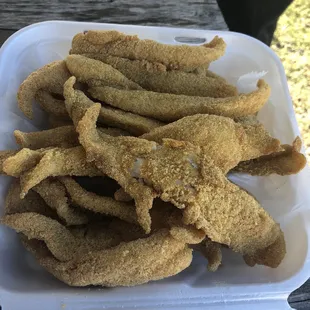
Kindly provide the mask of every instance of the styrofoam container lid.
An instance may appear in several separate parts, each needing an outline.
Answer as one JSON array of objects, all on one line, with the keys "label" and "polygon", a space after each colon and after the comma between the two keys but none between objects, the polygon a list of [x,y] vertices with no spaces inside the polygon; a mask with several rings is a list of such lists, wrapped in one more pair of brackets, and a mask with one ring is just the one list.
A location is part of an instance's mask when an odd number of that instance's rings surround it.
[{"label": "styrofoam container lid", "polygon": [[[262,266],[249,267],[243,261],[242,256],[223,248],[223,266],[215,273],[207,272],[206,267],[207,261],[200,254],[196,254],[190,267],[176,276],[163,280],[134,287],[104,288],[72,288],[60,282],[40,267],[33,258],[21,245],[15,232],[5,226],[0,226],[0,303],[2,310],[39,309],[131,309],[244,309],[290,309],[287,300],[289,293],[305,282],[310,275],[309,248],[310,193],[307,187],[310,179],[309,166],[297,175],[281,177],[274,175],[266,177],[253,177],[245,175],[235,175],[230,178],[253,194],[281,226],[284,232],[287,246],[287,254],[279,267],[275,269]],[[76,33],[91,29],[116,30],[168,44],[199,43],[209,41],[216,35],[223,37],[227,44],[227,52],[223,57],[211,64],[210,69],[226,78],[237,85],[239,76],[253,72],[266,72],[264,78],[272,88],[270,100],[259,113],[259,118],[272,135],[285,143],[291,143],[299,133],[283,67],[279,59],[272,50],[262,43],[248,36],[230,32],[158,27],[52,21],[31,25],[15,33],[5,42],[0,51],[0,97],[1,103],[0,126],[0,149],[16,148],[12,133],[16,129],[30,131],[43,127],[45,119],[37,108],[34,122],[30,123],[17,108],[16,93],[20,84],[31,72],[52,61],[64,58],[68,53],[72,38]],[[0,202],[3,210],[5,196],[10,179],[3,176],[0,179]]]}]

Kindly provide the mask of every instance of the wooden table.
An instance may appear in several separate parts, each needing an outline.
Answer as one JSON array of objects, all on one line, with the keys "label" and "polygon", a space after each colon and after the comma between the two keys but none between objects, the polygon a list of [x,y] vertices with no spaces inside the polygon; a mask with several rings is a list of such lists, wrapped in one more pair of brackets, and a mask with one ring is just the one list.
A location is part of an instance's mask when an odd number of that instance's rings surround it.
[{"label": "wooden table", "polygon": [[[8,1],[2,0],[0,3],[0,46],[13,33],[17,30],[33,23],[48,20],[68,20],[111,23],[149,25],[182,27],[218,30],[228,30],[226,23],[218,6],[216,0],[159,0],[155,1],[151,0],[136,1],[132,0],[69,0],[61,2],[54,0],[49,2],[45,1],[33,0]],[[310,279],[304,285],[290,295],[289,300],[291,307],[300,310],[310,309]]]}]

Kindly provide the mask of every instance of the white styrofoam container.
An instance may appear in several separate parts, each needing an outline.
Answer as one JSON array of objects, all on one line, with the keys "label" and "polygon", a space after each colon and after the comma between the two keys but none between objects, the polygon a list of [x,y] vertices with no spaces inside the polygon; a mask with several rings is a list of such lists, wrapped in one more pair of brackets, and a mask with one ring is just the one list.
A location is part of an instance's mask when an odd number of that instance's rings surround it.
[{"label": "white styrofoam container", "polygon": [[[280,224],[284,232],[287,245],[287,255],[277,270],[259,266],[252,268],[246,266],[240,255],[224,249],[223,266],[215,273],[206,272],[206,260],[198,254],[195,255],[192,265],[177,276],[131,288],[70,288],[54,278],[36,264],[32,256],[23,249],[15,233],[7,227],[0,226],[0,303],[2,310],[37,309],[90,309],[173,309],[269,309],[290,309],[287,300],[289,293],[305,282],[310,275],[309,248],[310,194],[307,188],[310,178],[308,166],[299,175],[283,177],[275,176],[266,177],[232,176],[234,181],[251,192]],[[174,39],[180,37],[198,38],[209,41],[215,34],[223,37],[228,46],[226,55],[211,65],[211,69],[235,83],[239,76],[252,71],[267,71],[265,78],[272,90],[270,101],[259,114],[259,118],[270,132],[284,143],[291,143],[299,133],[283,67],[278,57],[267,46],[253,38],[240,34],[229,32],[157,27],[51,21],[31,25],[15,33],[5,42],[0,51],[0,97],[1,103],[0,126],[0,149],[16,148],[12,136],[13,129],[30,130],[41,127],[44,121],[38,112],[33,126],[23,117],[16,104],[16,92],[20,83],[34,70],[54,60],[63,58],[67,55],[72,37],[79,32],[91,29],[113,29],[170,44],[181,44]],[[3,209],[4,198],[10,179],[2,176],[0,180],[0,209]]]}]

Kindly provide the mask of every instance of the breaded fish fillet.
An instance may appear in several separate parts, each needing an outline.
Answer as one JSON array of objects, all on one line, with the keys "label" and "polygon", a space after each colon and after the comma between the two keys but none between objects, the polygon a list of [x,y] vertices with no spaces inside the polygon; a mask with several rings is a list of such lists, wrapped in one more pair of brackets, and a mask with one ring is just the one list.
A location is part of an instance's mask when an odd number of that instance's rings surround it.
[{"label": "breaded fish fillet", "polygon": [[[123,129],[136,135],[140,135],[164,124],[153,119],[148,118],[144,117],[117,109],[101,106],[100,113],[98,119],[99,123],[106,125]],[[95,104],[95,103],[86,96],[83,92],[79,90],[75,90],[73,87],[76,81],[75,77],[71,77],[65,84],[64,89],[64,94],[66,107],[69,114],[72,119],[75,126],[87,108]]]},{"label": "breaded fish fillet", "polygon": [[132,229],[126,222],[128,233],[124,240],[121,230],[114,229],[116,224],[122,226],[123,222],[119,220],[115,223],[107,221],[102,221],[95,223],[90,223],[85,226],[66,227],[56,220],[52,219],[40,214],[32,212],[25,212],[23,213],[6,215],[1,219],[1,223],[6,225],[25,235],[29,239],[35,239],[43,241],[49,250],[58,261],[67,261],[71,260],[75,257],[91,256],[92,252],[99,251],[119,244],[125,240],[130,241],[146,236],[141,234],[138,229]]},{"label": "breaded fish fillet", "polygon": [[[71,73],[80,81],[86,81],[89,86],[107,86],[118,87],[128,89],[140,89],[126,86],[119,83],[109,83],[105,82],[106,76],[101,83],[101,66],[108,64],[117,69],[127,77],[147,90],[164,93],[180,94],[192,96],[213,97],[215,98],[237,96],[237,88],[229,84],[224,80],[197,74],[174,70],[170,71],[154,70],[153,65],[149,71],[150,64],[145,61],[134,61],[118,57],[108,56],[102,56],[102,61],[96,60],[79,55],[71,55],[66,58],[67,66]],[[79,78],[83,75],[83,79]]]},{"label": "breaded fish fillet", "polygon": [[270,88],[263,80],[259,80],[257,85],[258,89],[248,94],[240,94],[237,96],[223,98],[219,98],[192,96],[179,95],[136,90],[123,90],[110,87],[91,87],[88,91],[93,97],[117,108],[147,117],[151,117],[159,120],[169,122],[177,120],[183,117],[198,114],[212,114],[235,118],[254,114],[260,110],[268,100],[270,93]]},{"label": "breaded fish fillet", "polygon": [[185,117],[177,121],[155,129],[141,136],[141,138],[161,143],[164,138],[168,138],[181,141],[187,141],[202,147],[214,161],[215,165],[221,168],[224,173],[226,173],[241,161],[247,160],[271,153],[280,150],[280,140],[271,137],[261,124],[249,125],[242,125],[229,118],[220,116],[203,114],[197,114],[197,115]]},{"label": "breaded fish fillet", "polygon": [[198,244],[193,246],[194,250],[201,252],[201,253],[208,261],[207,270],[213,272],[217,270],[221,264],[222,262],[222,255],[221,246],[219,243],[213,242],[208,238],[205,238],[202,242]]},{"label": "breaded fish fillet", "polygon": [[63,126],[52,129],[26,133],[18,130],[14,130],[14,134],[17,144],[23,148],[38,149],[50,147],[61,147],[65,148],[77,146],[79,144],[77,134],[75,130],[74,126]]},{"label": "breaded fish fillet", "polygon": [[96,195],[95,193],[89,192],[84,189],[75,181],[71,178],[67,177],[59,178],[60,182],[66,187],[65,188],[69,195],[73,204],[85,209],[89,210],[94,212],[117,217],[127,222],[137,224],[137,218],[133,204],[128,204],[116,201],[112,198],[103,196]]},{"label": "breaded fish fillet", "polygon": [[79,55],[71,55],[66,58],[65,61],[68,69],[72,75],[76,77],[79,82],[85,83],[90,86],[105,86],[118,87],[124,89],[138,90],[142,90],[143,88],[133,81],[129,79],[119,71],[108,64],[102,62],[97,60],[92,59]]},{"label": "breaded fish fillet", "polygon": [[68,229],[57,221],[37,213],[28,212],[18,214],[6,215],[1,219],[1,223],[10,227],[19,232],[23,233],[30,239],[36,239],[44,241],[51,252],[58,261],[67,261],[73,258],[79,250],[80,242],[72,235]]},{"label": "breaded fish fillet", "polygon": [[60,98],[56,98],[49,92],[43,89],[41,89],[36,92],[35,96],[35,100],[39,103],[40,107],[46,112],[55,116],[63,118],[68,118],[68,114],[64,103],[64,100]]},{"label": "breaded fish fillet", "polygon": [[208,65],[213,61],[224,55],[226,45],[223,39],[216,36],[208,43],[199,46],[181,45],[172,45],[162,44],[152,40],[141,40],[136,36],[123,34],[117,31],[95,31],[91,30],[84,33],[80,33],[75,36],[72,41],[72,47],[69,54],[80,54],[87,53],[106,54],[136,60],[146,60],[163,64],[171,69],[188,70],[192,70],[198,67]]},{"label": "breaded fish fillet", "polygon": [[8,157],[3,161],[2,166],[3,173],[4,173],[10,176],[16,177],[20,177],[21,174],[29,170],[39,163],[43,155],[46,150],[33,150],[26,148],[24,148],[16,152],[13,152],[11,156]]},{"label": "breaded fish fillet", "polygon": [[59,217],[68,225],[80,225],[88,223],[88,217],[75,207],[69,205],[69,200],[67,196],[66,189],[58,180],[48,178],[42,181],[32,189],[40,195],[45,202],[51,209],[55,210]]},{"label": "breaded fish fillet", "polygon": [[3,164],[3,171],[8,175],[16,177],[20,177],[22,191],[21,192],[21,198],[23,198],[31,188],[35,186],[45,179],[51,176],[68,176],[72,175],[79,176],[102,176],[102,173],[98,170],[94,164],[86,162],[86,155],[84,149],[80,146],[70,148],[51,148],[36,150],[32,150],[25,148],[14,155],[5,160]]},{"label": "breaded fish fillet", "polygon": [[18,151],[19,150],[2,150],[4,151],[0,151],[0,172],[1,174],[5,174],[5,171],[3,169],[3,163],[10,157],[15,155]]},{"label": "breaded fish fillet", "polygon": [[[188,267],[192,259],[192,250],[188,248],[185,242],[175,239],[166,228],[156,232],[149,237],[119,244],[111,248],[100,247],[100,243],[96,242],[101,236],[93,233],[90,239],[94,238],[93,242],[87,238],[82,238],[73,231],[71,232],[56,221],[35,213],[23,213],[21,214],[7,215],[2,218],[1,222],[32,239],[43,240],[47,247],[44,256],[40,255],[37,249],[33,251],[39,263],[56,277],[69,285],[78,286],[94,285],[113,286],[127,286],[140,284],[174,275]],[[22,239],[28,243],[27,239]]]},{"label": "breaded fish fillet", "polygon": [[[215,166],[213,161],[204,150],[187,142],[165,139],[162,145],[142,139],[131,137],[120,137],[116,138],[99,136],[95,126],[100,107],[99,105],[95,105],[88,109],[77,128],[79,135],[80,142],[86,150],[88,160],[95,163],[100,170],[118,182],[130,196],[134,198],[139,222],[146,232],[150,231],[151,219],[149,213],[155,197],[159,196],[162,200],[170,202],[183,211],[183,219],[185,224],[194,224],[196,228],[204,230],[206,234],[212,241],[225,244],[244,255],[254,255],[258,251],[262,251],[274,242],[282,234],[279,227],[252,196],[227,180],[221,169]],[[281,255],[277,256],[279,264],[284,256],[286,249],[282,249]]]},{"label": "breaded fish fillet", "polygon": [[19,179],[13,179],[6,197],[5,201],[4,214],[6,215],[19,213],[32,212],[40,214],[49,217],[53,219],[58,219],[56,212],[50,208],[40,196],[34,191],[30,190],[27,196],[23,199],[20,198],[21,188]]},{"label": "breaded fish fillet", "polygon": [[258,158],[246,161],[241,162],[232,170],[235,172],[247,173],[253,175],[266,176],[271,174],[286,175],[296,174],[304,168],[307,162],[306,157],[300,152],[301,148],[301,140],[298,136],[293,142],[293,146],[287,145],[282,145],[283,151],[274,152],[268,155],[262,156]]},{"label": "breaded fish fillet", "polygon": [[[48,124],[51,129],[64,126],[68,126],[73,125],[72,121],[69,116],[67,117],[59,117],[52,114],[49,114],[48,117]],[[63,103],[65,104],[64,101]]]},{"label": "breaded fish fillet", "polygon": [[30,74],[24,82],[20,85],[17,96],[18,102],[19,107],[22,111],[28,118],[32,119],[33,115],[32,104],[37,92],[42,89],[46,90],[52,93],[62,94],[63,90],[63,86],[65,82],[70,76],[69,72],[64,61],[56,61],[45,66]]},{"label": "breaded fish fillet", "polygon": [[35,242],[24,239],[24,243],[27,249],[33,253],[38,261],[43,267],[57,278],[67,284],[73,286],[79,286],[98,285],[110,287],[121,286],[131,286],[146,283],[150,281],[159,280],[177,274],[188,267],[192,260],[192,250],[187,247],[184,243],[177,240],[172,237],[166,229],[155,233],[147,238],[134,240],[108,249],[94,252],[90,254],[87,253],[83,256],[77,256],[73,259],[67,262],[60,262],[54,258],[42,243]]}]

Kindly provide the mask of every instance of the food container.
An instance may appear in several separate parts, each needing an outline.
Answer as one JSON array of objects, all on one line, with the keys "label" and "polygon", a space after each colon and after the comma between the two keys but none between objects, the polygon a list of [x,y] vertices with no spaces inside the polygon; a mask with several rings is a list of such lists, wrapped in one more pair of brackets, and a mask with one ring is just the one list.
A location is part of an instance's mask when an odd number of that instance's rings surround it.
[{"label": "food container", "polygon": [[[82,309],[86,310],[107,309],[274,309],[290,309],[286,299],[290,293],[310,277],[309,246],[310,194],[309,187],[310,175],[308,166],[297,175],[287,176],[252,177],[244,175],[230,176],[233,180],[253,194],[267,211],[280,223],[285,235],[287,246],[287,255],[279,267],[275,269],[262,266],[248,267],[243,261],[241,255],[223,249],[223,266],[215,273],[207,272],[206,267],[207,261],[199,254],[195,253],[192,265],[180,274],[171,278],[134,287],[104,288],[72,288],[60,282],[40,267],[21,245],[15,232],[5,226],[0,226],[0,303],[2,310],[39,309]],[[211,64],[211,70],[223,76],[235,84],[240,76],[254,71],[265,72],[265,78],[272,90],[270,100],[259,114],[259,119],[273,135],[285,143],[291,143],[299,132],[283,67],[279,59],[270,48],[253,38],[240,34],[228,32],[172,28],[54,21],[31,25],[15,33],[5,42],[0,51],[0,97],[1,101],[0,128],[0,149],[16,148],[12,134],[14,128],[29,131],[44,126],[45,119],[37,109],[35,113],[35,119],[32,124],[23,117],[16,104],[16,92],[21,82],[34,70],[52,61],[63,58],[68,54],[72,37],[79,32],[90,29],[117,30],[130,34],[138,34],[140,38],[146,38],[169,44],[200,44],[218,35],[224,38],[228,46],[225,56]],[[2,211],[6,192],[10,181],[8,177],[0,176],[0,203]]]}]

